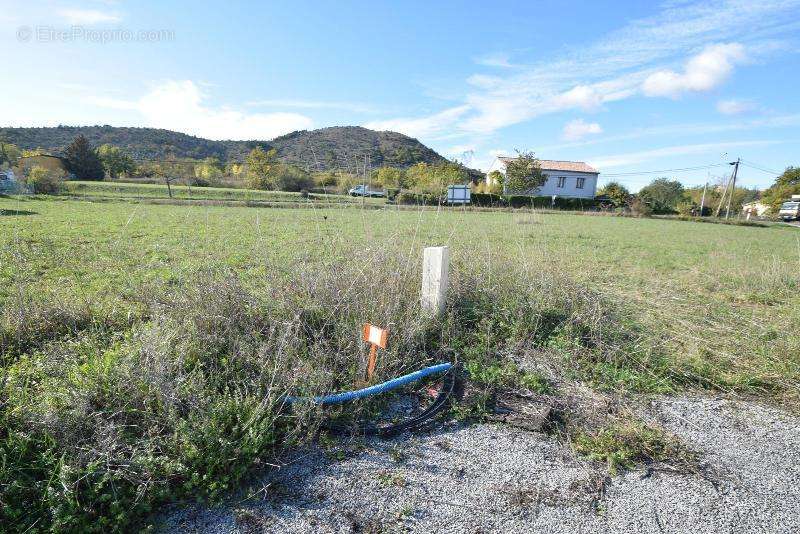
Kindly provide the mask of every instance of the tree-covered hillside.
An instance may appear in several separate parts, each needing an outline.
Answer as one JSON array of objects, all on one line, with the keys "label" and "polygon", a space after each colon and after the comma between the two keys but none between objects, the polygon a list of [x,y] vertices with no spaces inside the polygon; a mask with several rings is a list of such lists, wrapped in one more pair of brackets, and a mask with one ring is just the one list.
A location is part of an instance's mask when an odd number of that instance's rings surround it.
[{"label": "tree-covered hillside", "polygon": [[352,171],[363,167],[366,155],[370,167],[375,168],[386,165],[405,167],[418,163],[442,163],[445,158],[413,138],[394,132],[378,132],[360,127],[332,127],[309,131],[297,131],[269,141],[214,141],[168,130],[147,128],[100,126],[60,126],[56,127],[0,128],[0,139],[24,149],[42,148],[59,156],[78,135],[83,135],[95,148],[107,143],[121,148],[136,159],[203,158],[214,157],[222,161],[243,161],[252,148],[259,145],[265,149],[275,148],[280,160],[311,170],[329,170],[338,169]]}]

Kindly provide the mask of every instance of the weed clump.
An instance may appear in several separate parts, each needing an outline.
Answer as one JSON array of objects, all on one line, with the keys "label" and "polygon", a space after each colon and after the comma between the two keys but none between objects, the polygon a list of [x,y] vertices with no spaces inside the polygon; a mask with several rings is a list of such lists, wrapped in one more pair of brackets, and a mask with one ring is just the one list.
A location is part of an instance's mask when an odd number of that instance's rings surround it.
[{"label": "weed clump", "polygon": [[605,462],[611,474],[615,475],[621,470],[633,468],[637,465],[659,462],[666,462],[686,467],[696,464],[696,456],[673,437],[657,427],[630,420],[620,420],[593,431],[581,430],[575,435],[572,444],[577,453],[591,460]]}]

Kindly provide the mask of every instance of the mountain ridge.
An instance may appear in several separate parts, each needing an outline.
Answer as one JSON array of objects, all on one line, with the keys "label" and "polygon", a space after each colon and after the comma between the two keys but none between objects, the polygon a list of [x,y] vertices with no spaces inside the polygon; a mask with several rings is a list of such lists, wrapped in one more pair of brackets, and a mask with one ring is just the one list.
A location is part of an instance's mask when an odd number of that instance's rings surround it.
[{"label": "mountain ridge", "polygon": [[17,145],[21,149],[42,149],[59,156],[77,135],[84,135],[95,148],[106,143],[119,146],[137,160],[147,160],[215,157],[223,161],[243,161],[250,150],[257,146],[267,149],[276,149],[279,160],[310,170],[342,170],[357,171],[366,165],[372,168],[386,165],[405,168],[417,163],[441,163],[448,160],[416,139],[396,132],[371,130],[360,126],[338,126],[292,132],[269,140],[212,140],[170,130],[141,127],[118,127],[106,125],[84,126],[59,125],[55,127],[0,127],[0,140]]}]

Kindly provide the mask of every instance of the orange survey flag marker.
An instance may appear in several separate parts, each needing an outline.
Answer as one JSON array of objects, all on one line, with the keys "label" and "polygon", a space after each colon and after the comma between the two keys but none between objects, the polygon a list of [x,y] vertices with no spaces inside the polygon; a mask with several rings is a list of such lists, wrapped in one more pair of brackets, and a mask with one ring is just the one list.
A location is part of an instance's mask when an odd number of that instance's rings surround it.
[{"label": "orange survey flag marker", "polygon": [[363,341],[370,343],[370,353],[367,367],[366,380],[371,381],[376,366],[377,350],[378,346],[383,349],[387,348],[388,330],[377,327],[366,322],[363,327]]}]

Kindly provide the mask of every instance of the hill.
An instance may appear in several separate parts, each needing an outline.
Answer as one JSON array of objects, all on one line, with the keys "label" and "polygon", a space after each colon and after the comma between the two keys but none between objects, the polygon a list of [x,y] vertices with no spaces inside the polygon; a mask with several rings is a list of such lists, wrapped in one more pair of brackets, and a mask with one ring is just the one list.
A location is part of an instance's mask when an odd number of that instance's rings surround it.
[{"label": "hill", "polygon": [[372,168],[386,165],[405,167],[421,162],[432,163],[442,162],[446,159],[417,140],[396,132],[380,132],[357,126],[332,127],[309,131],[297,131],[271,140],[231,141],[214,141],[169,130],[131,127],[71,126],[18,128],[0,127],[0,138],[23,149],[41,148],[59,155],[78,134],[84,135],[94,147],[107,143],[121,147],[137,159],[203,158],[214,157],[224,161],[242,161],[253,147],[275,148],[281,160],[312,170],[328,170],[333,169],[352,170],[362,167],[366,155]]}]

